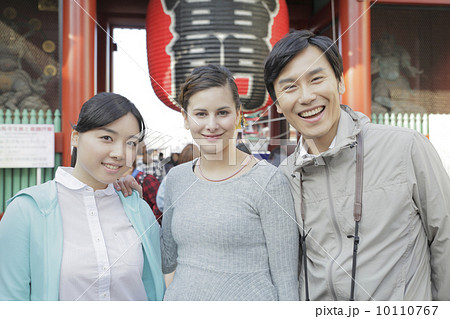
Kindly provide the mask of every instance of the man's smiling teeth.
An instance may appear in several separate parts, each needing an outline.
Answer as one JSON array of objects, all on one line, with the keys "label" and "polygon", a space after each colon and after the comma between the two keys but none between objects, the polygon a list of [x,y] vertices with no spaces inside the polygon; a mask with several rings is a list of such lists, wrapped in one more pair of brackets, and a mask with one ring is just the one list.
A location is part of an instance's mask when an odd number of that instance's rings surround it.
[{"label": "man's smiling teeth", "polygon": [[300,113],[300,116],[303,117],[310,117],[315,115],[321,112],[324,108],[322,105],[321,107],[319,107],[315,109],[309,111],[303,112]]},{"label": "man's smiling teeth", "polygon": [[106,168],[114,170],[119,168],[119,166],[117,166],[103,163],[105,164],[103,164]]}]

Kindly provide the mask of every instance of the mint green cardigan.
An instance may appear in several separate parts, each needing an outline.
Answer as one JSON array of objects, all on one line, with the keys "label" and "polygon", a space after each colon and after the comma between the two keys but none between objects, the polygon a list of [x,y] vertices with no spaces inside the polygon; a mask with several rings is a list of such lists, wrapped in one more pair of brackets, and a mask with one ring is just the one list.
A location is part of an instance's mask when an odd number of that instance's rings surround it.
[{"label": "mint green cardigan", "polygon": [[[8,206],[0,224],[0,300],[59,300],[59,284],[63,245],[63,233],[62,220],[57,195],[56,182],[52,180],[44,184],[24,189],[8,201]],[[161,269],[160,236],[160,229],[150,208],[139,196],[135,191],[132,196],[125,198],[118,192],[125,211],[131,223],[142,241],[144,256],[144,264],[142,280],[149,300],[162,300],[165,288],[164,280]]]}]

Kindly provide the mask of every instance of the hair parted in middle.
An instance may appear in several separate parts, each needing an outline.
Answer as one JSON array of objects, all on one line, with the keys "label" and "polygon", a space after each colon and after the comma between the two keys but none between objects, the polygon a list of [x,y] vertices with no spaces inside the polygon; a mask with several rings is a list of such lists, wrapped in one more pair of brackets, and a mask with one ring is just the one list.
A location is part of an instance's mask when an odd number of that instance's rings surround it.
[{"label": "hair parted in middle", "polygon": [[333,43],[332,39],[325,36],[317,35],[310,31],[306,30],[293,30],[276,43],[266,59],[264,70],[264,79],[266,87],[273,101],[276,102],[277,99],[273,83],[287,64],[298,54],[308,47],[312,45],[320,49],[324,54],[331,66],[338,81],[339,82],[343,73],[343,62],[337,46]]},{"label": "hair parted in middle", "polygon": [[236,105],[236,110],[239,110],[241,104],[236,83],[232,73],[224,66],[209,64],[209,65],[198,67],[194,69],[181,86],[178,101],[184,111],[187,111],[190,99],[194,94],[204,90],[216,87],[221,87],[228,86],[232,93],[233,99]]}]

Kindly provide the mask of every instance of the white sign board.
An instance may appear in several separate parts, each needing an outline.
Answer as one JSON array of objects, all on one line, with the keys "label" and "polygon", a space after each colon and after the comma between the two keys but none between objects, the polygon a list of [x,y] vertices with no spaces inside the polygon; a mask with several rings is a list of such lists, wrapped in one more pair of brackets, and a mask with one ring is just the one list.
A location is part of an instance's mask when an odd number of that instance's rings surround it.
[{"label": "white sign board", "polygon": [[429,114],[429,137],[431,142],[435,148],[439,155],[448,174],[450,175],[450,114]]},{"label": "white sign board", "polygon": [[47,124],[0,124],[0,168],[39,168],[54,167],[55,146],[54,135],[54,126]]}]

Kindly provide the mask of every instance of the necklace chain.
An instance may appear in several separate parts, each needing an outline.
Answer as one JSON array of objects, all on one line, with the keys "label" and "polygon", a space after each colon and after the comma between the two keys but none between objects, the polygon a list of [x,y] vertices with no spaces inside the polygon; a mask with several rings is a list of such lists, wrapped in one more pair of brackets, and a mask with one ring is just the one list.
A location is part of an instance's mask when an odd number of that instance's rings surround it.
[{"label": "necklace chain", "polygon": [[231,175],[225,178],[221,179],[210,179],[205,176],[201,168],[201,160],[200,158],[198,166],[199,168],[199,172],[202,177],[206,180],[212,182],[221,182],[229,179],[233,177],[243,170],[246,166],[247,167],[250,162],[252,157],[250,156],[248,156],[246,160],[246,163],[240,168]]}]

